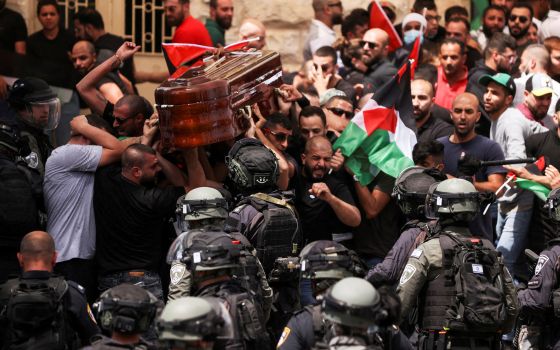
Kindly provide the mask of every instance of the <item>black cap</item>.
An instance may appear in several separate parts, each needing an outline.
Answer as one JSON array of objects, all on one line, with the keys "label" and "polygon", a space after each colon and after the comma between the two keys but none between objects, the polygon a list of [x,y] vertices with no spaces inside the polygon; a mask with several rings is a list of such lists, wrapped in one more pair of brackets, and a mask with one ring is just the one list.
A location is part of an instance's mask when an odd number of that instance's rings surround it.
[{"label": "black cap", "polygon": [[27,103],[47,101],[58,96],[53,92],[48,84],[42,79],[31,77],[25,77],[15,81],[10,90],[8,100],[11,105],[23,105]]}]

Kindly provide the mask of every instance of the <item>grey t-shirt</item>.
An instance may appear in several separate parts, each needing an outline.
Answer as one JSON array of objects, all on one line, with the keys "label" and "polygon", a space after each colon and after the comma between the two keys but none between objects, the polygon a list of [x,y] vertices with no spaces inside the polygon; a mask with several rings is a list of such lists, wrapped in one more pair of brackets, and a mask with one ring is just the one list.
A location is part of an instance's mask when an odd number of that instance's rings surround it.
[{"label": "grey t-shirt", "polygon": [[87,259],[93,258],[95,250],[95,219],[93,209],[93,193],[95,172],[101,159],[102,147],[98,146],[74,145],[68,144],[63,146],[56,148],[46,162],[45,178],[43,187],[48,218],[47,232],[53,237],[58,255],[57,262],[67,261],[74,258]]}]

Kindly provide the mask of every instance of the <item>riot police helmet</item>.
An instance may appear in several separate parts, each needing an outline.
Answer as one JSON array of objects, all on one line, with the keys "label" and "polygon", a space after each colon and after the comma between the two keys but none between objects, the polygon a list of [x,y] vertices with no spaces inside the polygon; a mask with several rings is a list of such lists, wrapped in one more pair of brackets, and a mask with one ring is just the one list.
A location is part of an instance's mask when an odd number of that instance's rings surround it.
[{"label": "riot police helmet", "polygon": [[124,334],[134,334],[143,333],[148,330],[154,319],[159,308],[164,304],[159,300],[150,292],[138,286],[130,284],[121,284],[103,292],[94,306],[101,329],[111,332],[115,331]]},{"label": "riot police helmet", "polygon": [[169,345],[178,345],[193,341],[213,341],[221,332],[224,325],[224,321],[216,312],[212,306],[212,304],[203,298],[197,297],[182,297],[175,300],[169,301],[163,310],[157,322],[157,326],[160,342]]},{"label": "riot police helmet", "polygon": [[322,302],[322,312],[325,319],[338,325],[354,328],[367,329],[371,327],[375,327],[387,316],[387,312],[384,310],[380,293],[368,282],[364,279],[353,277],[348,277],[339,281],[330,288]]},{"label": "riot police helmet", "polygon": [[195,222],[201,223],[214,224],[219,226],[223,226],[223,222],[228,216],[228,203],[222,194],[216,189],[209,187],[198,187],[181,196],[177,201],[177,222],[181,232],[187,231],[191,227],[196,226]]},{"label": "riot police helmet", "polygon": [[23,121],[23,122],[36,129],[49,130],[55,129],[58,125],[61,113],[61,103],[56,94],[44,80],[32,77],[25,77],[15,81],[9,91],[8,100],[11,107],[15,109],[18,115]]},{"label": "riot police helmet", "polygon": [[279,176],[279,171],[278,160],[273,152],[258,140],[250,138],[245,138],[236,142],[230,150],[226,158],[226,164],[228,168],[228,174],[229,178],[233,183],[237,190],[243,194],[250,194],[258,192],[269,192],[274,190]]},{"label": "riot police helmet", "polygon": [[453,178],[437,183],[431,185],[427,195],[425,207],[426,217],[430,219],[447,218],[451,219],[456,222],[470,223],[479,212],[480,200],[480,195],[472,183],[463,179]]},{"label": "riot police helmet", "polygon": [[187,240],[183,261],[192,272],[209,271],[224,270],[240,267],[240,259],[242,246],[241,242],[233,240],[231,236],[224,232],[206,231],[193,232],[193,233]]},{"label": "riot police helmet", "polygon": [[332,241],[324,240],[320,240],[309,243],[305,246],[300,253],[300,261],[301,277],[316,280],[324,279],[337,280],[351,276],[363,276],[365,272],[365,268],[362,262],[355,252],[346,248],[342,244]]},{"label": "riot police helmet", "polygon": [[415,166],[404,170],[396,179],[393,191],[393,197],[397,198],[397,203],[403,214],[409,219],[419,219],[421,220],[425,218],[424,207],[426,200],[426,196],[429,190],[430,186],[440,180],[435,178],[426,168]]}]

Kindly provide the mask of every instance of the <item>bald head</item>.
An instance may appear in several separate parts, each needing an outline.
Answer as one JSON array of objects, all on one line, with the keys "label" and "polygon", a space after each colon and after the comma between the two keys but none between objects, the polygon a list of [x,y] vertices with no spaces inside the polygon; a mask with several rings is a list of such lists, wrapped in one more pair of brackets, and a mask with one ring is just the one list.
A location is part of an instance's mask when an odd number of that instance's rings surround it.
[{"label": "bald head", "polygon": [[20,253],[27,256],[35,256],[44,255],[51,256],[55,251],[55,244],[53,238],[47,233],[43,231],[32,231],[24,236],[21,242],[20,247]]},{"label": "bald head", "polygon": [[250,18],[246,18],[242,23],[239,29],[239,35],[241,40],[245,40],[253,38],[258,38],[258,40],[254,41],[249,44],[249,47],[254,48],[259,50],[263,48],[266,44],[266,29],[262,22],[256,19]]},{"label": "bald head", "polygon": [[134,144],[127,147],[127,148],[122,155],[121,159],[121,163],[123,172],[127,171],[135,167],[142,168],[145,164],[146,160],[145,155],[149,154],[155,156],[155,151],[151,147],[141,144]]},{"label": "bald head", "polygon": [[324,136],[316,136],[308,140],[305,146],[305,153],[308,154],[315,151],[318,151],[325,152],[323,151],[332,152],[332,146],[330,141]]},{"label": "bald head", "polygon": [[363,39],[364,41],[375,42],[379,42],[385,44],[383,45],[387,45],[389,41],[389,37],[387,33],[383,30],[378,28],[374,28],[365,32]]},{"label": "bald head", "polygon": [[468,104],[472,106],[478,107],[478,103],[479,103],[478,99],[475,95],[471,93],[466,92],[456,96],[455,100],[453,102],[453,107],[457,104]]},{"label": "bald head", "polygon": [[24,236],[20,245],[20,250],[17,254],[18,261],[24,272],[33,270],[40,271],[52,271],[55,264],[57,255],[55,249],[55,244],[53,238],[47,233],[43,231],[32,231]]},{"label": "bald head", "polygon": [[77,42],[76,42],[73,47],[73,51],[76,50],[83,50],[88,53],[93,54],[95,53],[95,47],[92,42],[85,40],[81,40]]}]

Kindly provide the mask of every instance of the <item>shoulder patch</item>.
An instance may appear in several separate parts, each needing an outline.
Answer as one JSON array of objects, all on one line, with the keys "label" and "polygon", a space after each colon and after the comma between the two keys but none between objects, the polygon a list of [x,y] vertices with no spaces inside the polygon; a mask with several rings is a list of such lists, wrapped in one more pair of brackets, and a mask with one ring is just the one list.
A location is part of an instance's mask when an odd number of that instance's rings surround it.
[{"label": "shoulder patch", "polygon": [[542,269],[546,264],[549,260],[549,257],[545,255],[540,255],[536,266],[535,269],[535,276],[539,274]]},{"label": "shoulder patch", "polygon": [[180,282],[180,281],[183,277],[186,270],[186,266],[182,264],[175,264],[171,267],[170,272],[170,281],[172,285],[175,285]]},{"label": "shoulder patch", "polygon": [[291,331],[290,328],[286,327],[284,327],[283,331],[276,347],[277,349],[280,348],[287,339],[288,338]]},{"label": "shoulder patch", "polygon": [[407,264],[405,267],[401,276],[399,284],[402,285],[403,285],[410,280],[417,270],[413,265]]},{"label": "shoulder patch", "polygon": [[423,252],[423,251],[417,248],[418,249],[416,249],[411,253],[411,257],[418,258],[416,259],[420,258]]},{"label": "shoulder patch", "polygon": [[84,287],[79,284],[75,282],[70,280],[66,280],[67,284],[73,287],[77,290],[83,295],[85,295],[86,292]]}]

